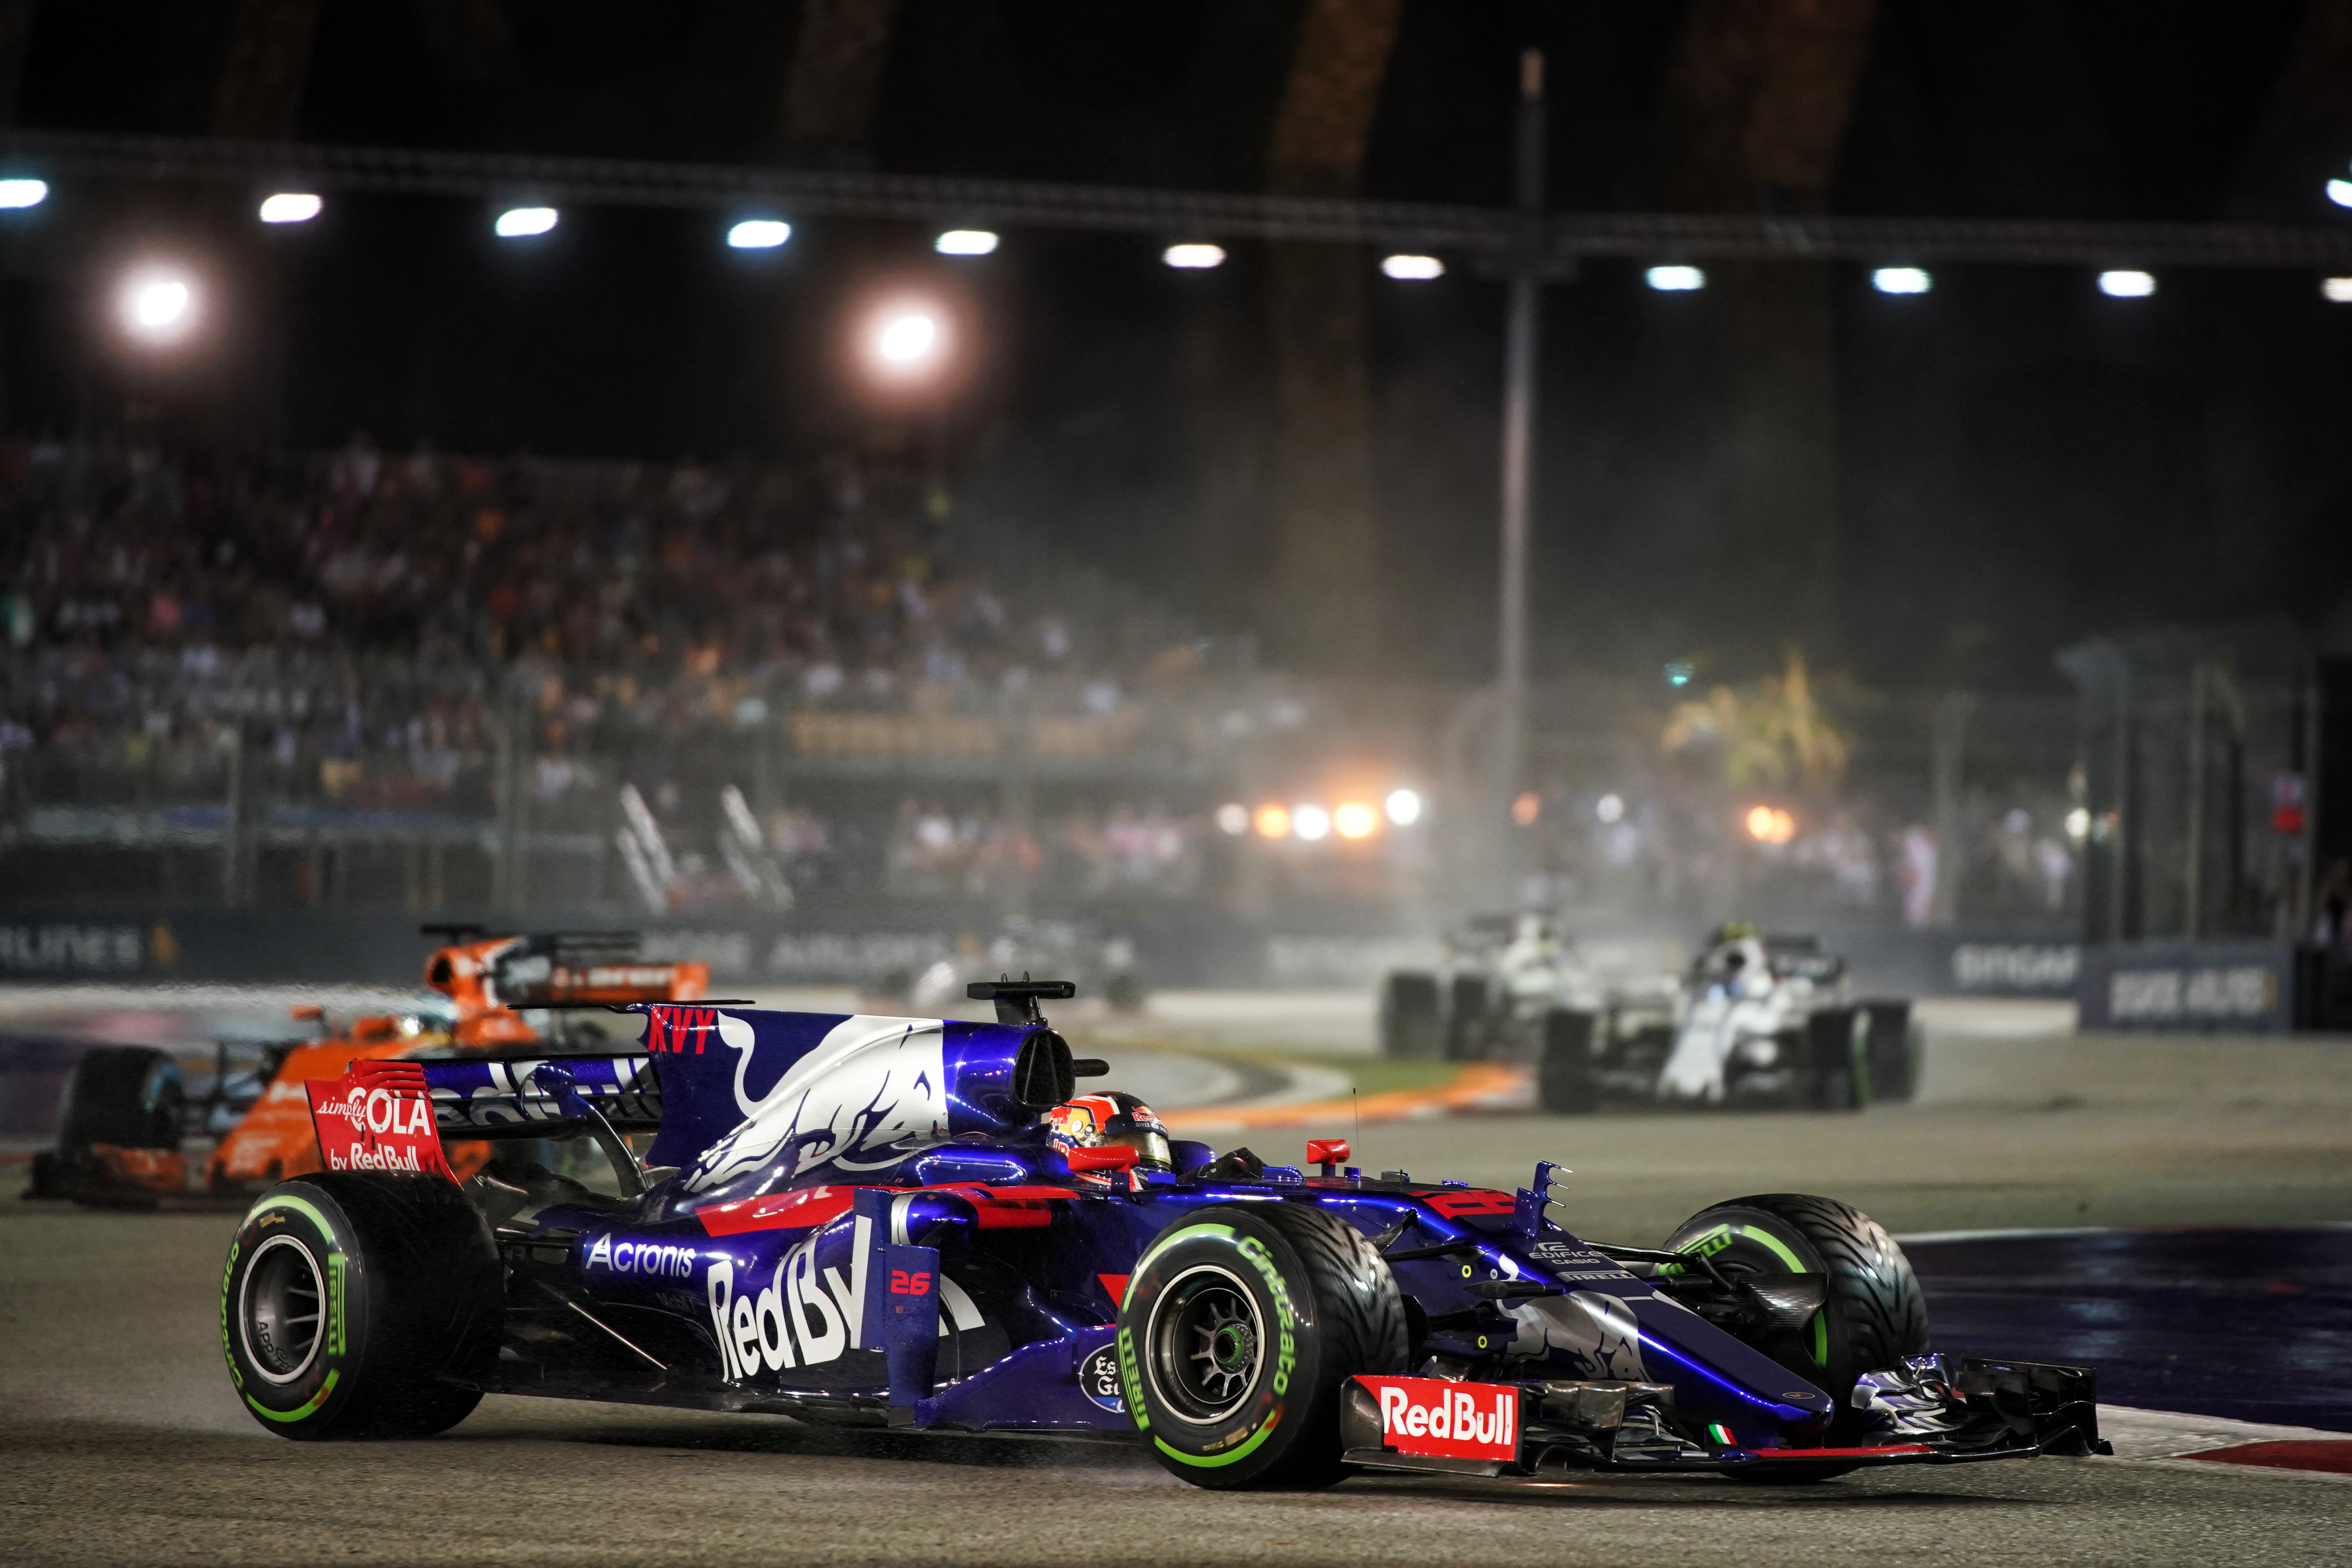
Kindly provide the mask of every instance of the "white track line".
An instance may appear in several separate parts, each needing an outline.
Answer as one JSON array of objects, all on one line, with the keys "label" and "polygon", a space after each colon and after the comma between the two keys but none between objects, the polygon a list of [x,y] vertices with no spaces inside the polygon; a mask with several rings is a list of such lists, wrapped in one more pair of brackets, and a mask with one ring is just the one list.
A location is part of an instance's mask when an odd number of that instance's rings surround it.
[{"label": "white track line", "polygon": [[1893,1237],[1902,1246],[2091,1235],[2161,1233],[2251,1229],[2277,1230],[2322,1230],[2352,1229],[2352,1221],[2332,1222],[2297,1222],[2254,1226],[2214,1224],[2188,1224],[2132,1226],[2095,1226],[1997,1228],[1908,1233]]}]

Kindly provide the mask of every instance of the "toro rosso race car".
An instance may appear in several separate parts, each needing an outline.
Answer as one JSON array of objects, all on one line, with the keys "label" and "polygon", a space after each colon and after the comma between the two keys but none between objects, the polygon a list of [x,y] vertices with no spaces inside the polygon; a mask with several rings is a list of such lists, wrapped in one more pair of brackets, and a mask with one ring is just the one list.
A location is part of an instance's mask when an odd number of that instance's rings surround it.
[{"label": "toro rosso race car", "polygon": [[[367,1062],[309,1090],[328,1170],[266,1192],[239,1228],[224,1273],[220,1329],[236,1394],[265,1427],[291,1438],[427,1436],[460,1421],[487,1392],[638,1402],[918,1432],[1045,1434],[1141,1443],[1172,1472],[1204,1488],[1320,1488],[1361,1468],[1530,1479],[1583,1468],[1811,1481],[1859,1468],[2103,1451],[2089,1371],[1934,1354],[1916,1281],[1896,1244],[1864,1215],[1822,1197],[1751,1196],[1702,1212],[1657,1251],[1588,1243],[1548,1219],[1549,1165],[1515,1194],[1347,1167],[1344,1143],[1309,1144],[1310,1173],[1173,1140],[1133,1096],[1078,1091],[1103,1066],[1076,1058],[1037,1013],[1067,982],[972,986],[998,1005],[995,1024],[647,1004],[646,1053]],[[608,1155],[617,1193],[597,1193],[518,1158],[499,1157],[461,1187],[441,1157],[442,1140],[590,1138]]]},{"label": "toro rosso race car", "polygon": [[[230,1047],[220,1047],[209,1087],[200,1098],[186,1095],[176,1058],[152,1047],[113,1045],[92,1047],[77,1064],[63,1097],[57,1148],[37,1154],[29,1195],[115,1205],[205,1194],[242,1201],[263,1184],[321,1168],[305,1084],[341,1074],[355,1058],[392,1058],[446,1051],[478,1053],[545,1050],[550,1033],[559,1039],[584,1035],[560,1009],[582,1005],[697,999],[708,992],[708,965],[699,962],[644,962],[634,932],[558,932],[487,937],[483,927],[467,925],[425,925],[421,933],[448,940],[425,963],[423,979],[440,997],[416,1011],[359,1017],[338,1031],[317,1005],[296,1006],[295,1017],[318,1023],[325,1037],[273,1044],[233,1067]],[[192,1135],[216,1140],[209,1154],[193,1173],[184,1145]],[[469,1172],[489,1154],[479,1145],[451,1151],[457,1164]]]}]

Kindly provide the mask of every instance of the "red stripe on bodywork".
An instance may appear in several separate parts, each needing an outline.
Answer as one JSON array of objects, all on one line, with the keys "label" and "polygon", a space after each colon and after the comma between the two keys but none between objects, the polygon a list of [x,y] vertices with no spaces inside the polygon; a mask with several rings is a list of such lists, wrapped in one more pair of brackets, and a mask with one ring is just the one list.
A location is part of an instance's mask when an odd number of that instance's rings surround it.
[{"label": "red stripe on bodywork", "polygon": [[[707,1234],[717,1237],[774,1229],[807,1228],[826,1224],[852,1207],[856,1187],[829,1185],[770,1194],[708,1206],[695,1211]],[[924,1192],[949,1193],[972,1204],[980,1229],[1037,1228],[1050,1226],[1054,1215],[1050,1204],[1076,1195],[1067,1189],[1043,1185],[992,1187],[965,1183],[918,1188],[887,1190],[895,1194]]]},{"label": "red stripe on bodywork", "polygon": [[826,1223],[851,1208],[854,1188],[822,1186],[760,1196],[706,1207],[695,1212],[709,1236],[722,1237],[763,1230],[812,1227]]}]

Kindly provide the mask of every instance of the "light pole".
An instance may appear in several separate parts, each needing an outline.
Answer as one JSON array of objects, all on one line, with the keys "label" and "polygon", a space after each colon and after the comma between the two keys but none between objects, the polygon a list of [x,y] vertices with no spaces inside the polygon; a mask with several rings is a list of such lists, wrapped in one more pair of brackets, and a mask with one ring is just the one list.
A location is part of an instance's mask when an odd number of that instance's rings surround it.
[{"label": "light pole", "polygon": [[1543,255],[1546,121],[1543,54],[1530,47],[1521,57],[1515,171],[1519,231],[1509,272],[1501,451],[1497,711],[1493,777],[1485,805],[1494,880],[1507,884],[1514,853],[1509,805],[1518,792],[1524,769],[1528,653],[1528,563],[1540,319],[1540,290],[1547,270]]}]

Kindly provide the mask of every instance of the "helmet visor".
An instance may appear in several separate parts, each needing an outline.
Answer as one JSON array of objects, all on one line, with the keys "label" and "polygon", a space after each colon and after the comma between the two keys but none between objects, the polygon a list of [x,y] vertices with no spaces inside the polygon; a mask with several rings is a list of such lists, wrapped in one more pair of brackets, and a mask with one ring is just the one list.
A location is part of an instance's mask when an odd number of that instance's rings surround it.
[{"label": "helmet visor", "polygon": [[1104,1132],[1100,1139],[1100,1144],[1130,1147],[1138,1152],[1137,1168],[1172,1173],[1172,1154],[1167,1136],[1156,1127]]}]

